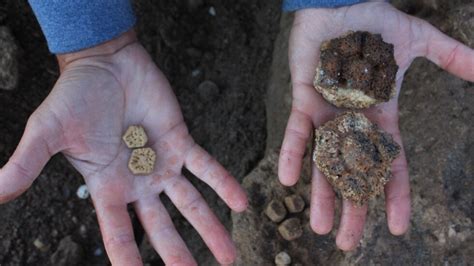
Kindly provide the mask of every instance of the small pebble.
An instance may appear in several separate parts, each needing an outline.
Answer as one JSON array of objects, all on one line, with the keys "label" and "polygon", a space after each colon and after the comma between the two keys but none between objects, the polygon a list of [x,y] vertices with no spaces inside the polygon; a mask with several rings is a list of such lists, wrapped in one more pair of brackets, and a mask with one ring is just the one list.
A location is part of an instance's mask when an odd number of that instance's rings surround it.
[{"label": "small pebble", "polygon": [[453,237],[456,236],[457,233],[456,232],[454,228],[453,227],[449,227],[448,231],[448,235],[449,237]]},{"label": "small pebble", "polygon": [[81,235],[81,236],[85,237],[87,233],[87,227],[86,229],[85,225],[81,225],[79,231]]},{"label": "small pebble", "polygon": [[87,186],[88,185],[81,185],[76,192],[76,195],[81,199],[87,199],[89,196],[89,192]]},{"label": "small pebble", "polygon": [[214,7],[210,7],[209,10],[209,15],[214,16],[216,16],[216,11]]},{"label": "small pebble", "polygon": [[209,80],[206,80],[199,84],[197,91],[200,97],[204,100],[209,101],[213,99],[218,95],[219,95],[219,89],[217,85],[213,82]]},{"label": "small pebble", "polygon": [[290,265],[291,263],[291,258],[287,253],[283,251],[283,252],[278,253],[275,257],[275,264],[278,266]]},{"label": "small pebble", "polygon": [[43,252],[47,251],[48,249],[47,245],[42,242],[38,237],[37,239],[35,239],[33,243],[35,247],[39,250]]},{"label": "small pebble", "polygon": [[193,70],[191,73],[191,76],[194,77],[196,77],[200,75],[201,71],[199,69],[195,69],[197,70]]},{"label": "small pebble", "polygon": [[97,248],[94,252],[94,256],[98,256],[96,257],[101,256],[102,256],[103,252],[104,251],[100,248]]}]

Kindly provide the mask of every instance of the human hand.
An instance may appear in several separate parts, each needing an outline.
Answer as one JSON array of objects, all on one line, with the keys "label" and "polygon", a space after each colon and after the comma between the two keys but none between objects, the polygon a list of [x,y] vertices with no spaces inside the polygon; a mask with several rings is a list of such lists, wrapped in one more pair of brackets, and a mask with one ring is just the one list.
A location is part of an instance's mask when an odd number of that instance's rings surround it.
[{"label": "human hand", "polygon": [[[167,80],[157,68],[142,46],[136,41],[135,33],[131,31],[107,43],[75,53],[58,56],[61,74],[51,93],[29,119],[23,136],[15,152],[7,163],[0,171],[0,204],[12,199],[26,190],[33,182],[52,155],[61,152],[83,176],[90,192],[97,214],[106,250],[113,265],[142,265],[140,255],[134,237],[131,221],[127,211],[127,204],[132,203],[151,243],[167,265],[192,265],[196,263],[175,228],[165,208],[159,198],[159,193],[166,193],[183,215],[197,230],[220,264],[228,264],[234,261],[236,254],[235,248],[229,235],[208,206],[200,194],[182,174],[182,167],[186,168],[213,188],[233,211],[243,211],[247,205],[246,195],[236,180],[212,157],[193,141],[184,122],[178,103]],[[148,146],[156,150],[157,158],[154,172],[147,176],[134,176],[127,167],[131,152],[121,140],[122,135],[129,125],[140,124],[146,128],[149,139]]]},{"label": "human hand", "polygon": [[[354,31],[358,30],[381,34],[385,42],[394,44],[395,57],[399,68],[396,79],[397,96],[388,102],[362,111],[371,121],[376,123],[393,136],[402,147],[402,143],[398,123],[398,97],[404,73],[415,57],[424,56],[446,70],[467,80],[474,81],[474,51],[443,34],[425,21],[408,15],[383,2],[372,2],[334,9],[307,9],[296,12],[290,39],[289,60],[292,79],[293,95],[292,108],[280,154],[279,165],[279,178],[281,183],[288,186],[294,185],[299,177],[306,145],[314,128],[333,118],[339,110],[325,101],[312,85],[319,58],[320,45],[323,41],[338,37],[350,30]],[[403,234],[408,229],[410,212],[410,192],[408,171],[404,148],[392,165],[392,178],[385,188],[386,209],[389,231],[395,235]],[[335,195],[331,185],[313,163],[310,225],[317,234],[325,234],[333,228]],[[339,229],[336,238],[336,245],[343,250],[350,250],[356,247],[361,239],[368,206],[356,207],[344,199]]]}]

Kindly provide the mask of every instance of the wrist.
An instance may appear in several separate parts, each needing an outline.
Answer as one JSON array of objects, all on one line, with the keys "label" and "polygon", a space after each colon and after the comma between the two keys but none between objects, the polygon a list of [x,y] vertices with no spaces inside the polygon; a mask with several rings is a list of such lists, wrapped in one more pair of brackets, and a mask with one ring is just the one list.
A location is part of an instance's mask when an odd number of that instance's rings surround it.
[{"label": "wrist", "polygon": [[85,58],[95,56],[112,55],[126,46],[137,41],[135,31],[132,29],[124,33],[113,39],[93,47],[71,53],[59,54],[56,57],[61,71],[69,64],[74,61]]}]

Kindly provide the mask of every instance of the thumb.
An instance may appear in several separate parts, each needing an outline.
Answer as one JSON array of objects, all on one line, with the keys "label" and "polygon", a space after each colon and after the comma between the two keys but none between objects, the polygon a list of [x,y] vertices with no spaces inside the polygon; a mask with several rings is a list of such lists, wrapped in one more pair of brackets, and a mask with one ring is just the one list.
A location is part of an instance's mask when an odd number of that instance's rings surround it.
[{"label": "thumb", "polygon": [[54,150],[52,143],[58,142],[59,138],[57,138],[58,134],[51,134],[55,131],[57,131],[52,123],[44,123],[45,120],[40,118],[38,114],[33,114],[29,119],[23,135],[19,144],[7,163],[0,171],[0,204],[11,200],[17,197],[30,187],[33,182],[54,153],[58,153],[59,149]]}]

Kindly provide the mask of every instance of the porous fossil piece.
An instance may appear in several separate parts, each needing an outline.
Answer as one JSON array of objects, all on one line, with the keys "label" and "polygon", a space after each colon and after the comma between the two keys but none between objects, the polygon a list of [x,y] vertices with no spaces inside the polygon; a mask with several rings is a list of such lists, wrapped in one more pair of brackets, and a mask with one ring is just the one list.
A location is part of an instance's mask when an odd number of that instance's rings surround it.
[{"label": "porous fossil piece", "polygon": [[265,210],[265,213],[269,219],[276,223],[277,223],[281,221],[286,217],[287,213],[287,211],[284,205],[281,201],[277,200],[272,200],[267,206]]},{"label": "porous fossil piece", "polygon": [[143,127],[138,125],[133,125],[128,127],[128,128],[123,136],[123,140],[126,144],[128,148],[139,148],[144,147],[148,140],[147,134],[146,133]]},{"label": "porous fossil piece", "polygon": [[296,194],[292,195],[291,195],[284,198],[284,201],[287,208],[290,213],[298,213],[304,210],[305,204],[305,203],[302,197]]},{"label": "porous fossil piece", "polygon": [[381,130],[377,125],[372,123],[361,113],[349,111],[338,116],[333,120],[328,122],[315,130],[315,139],[313,155],[313,160],[317,167],[326,177],[336,191],[340,192],[344,199],[350,200],[357,205],[361,206],[369,200],[382,192],[384,186],[389,180],[391,176],[391,163],[399,153],[401,147],[392,139],[391,135]]},{"label": "porous fossil piece", "polygon": [[303,232],[303,230],[301,224],[300,219],[296,218],[289,218],[283,222],[279,225],[278,230],[281,236],[286,240],[291,241],[296,239],[302,236]]},{"label": "porous fossil piece", "polygon": [[358,32],[350,32],[340,37],[326,41],[321,46],[320,62],[316,70],[316,75],[314,81],[314,87],[326,100],[337,107],[352,108],[361,109],[383,102],[387,102],[396,94],[395,79],[398,68],[394,56],[394,45],[384,42],[380,34],[373,34],[366,32],[356,31]]},{"label": "porous fossil piece", "polygon": [[152,148],[139,148],[133,150],[129,161],[128,166],[131,172],[136,175],[145,175],[149,174],[153,172],[156,159],[156,155]]}]

